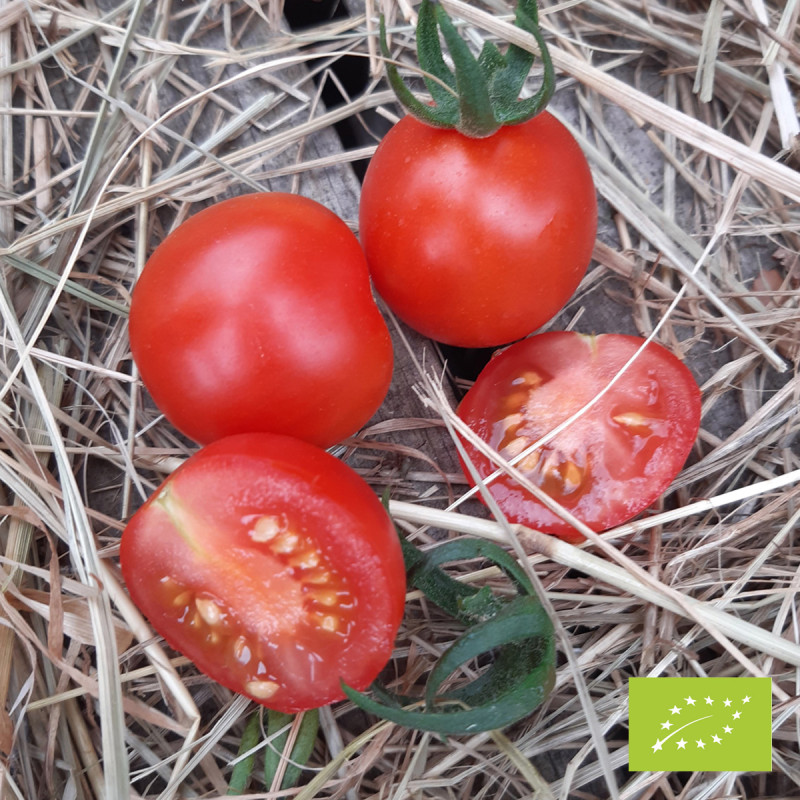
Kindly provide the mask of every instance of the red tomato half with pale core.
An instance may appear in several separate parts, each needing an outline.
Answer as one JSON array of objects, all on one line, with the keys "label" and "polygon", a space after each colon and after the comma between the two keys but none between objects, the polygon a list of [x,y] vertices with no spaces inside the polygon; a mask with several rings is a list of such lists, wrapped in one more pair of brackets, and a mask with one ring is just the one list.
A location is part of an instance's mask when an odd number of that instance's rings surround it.
[{"label": "red tomato half with pale core", "polygon": [[289,713],[318,707],[343,698],[339,680],[363,691],[389,661],[405,606],[405,571],[398,536],[384,506],[364,480],[342,462],[317,447],[289,437],[258,433],[223,438],[198,451],[167,479],[132,518],[121,536],[120,564],[131,598],[165,640],[214,680],[273,709]]},{"label": "red tomato half with pale core", "polygon": [[590,261],[597,230],[597,204],[594,184],[585,156],[567,128],[546,111],[527,122],[506,126],[487,138],[470,138],[456,131],[434,128],[407,115],[385,135],[369,164],[362,187],[359,216],[359,233],[376,289],[394,313],[415,330],[442,343],[464,347],[492,347],[518,340],[542,326],[564,306],[579,284]]},{"label": "red tomato half with pale core", "polygon": [[[680,472],[694,444],[700,425],[701,399],[698,387],[689,369],[664,347],[651,342],[638,354],[645,341],[637,337],[615,334],[589,336],[571,332],[548,332],[528,338],[501,351],[486,366],[459,405],[458,414],[476,434],[510,462],[604,391],[600,400],[547,443],[525,455],[514,465],[533,483],[594,531],[604,531],[628,520],[653,503]],[[577,543],[585,538],[506,474],[490,483],[490,492],[510,520]],[[496,468],[470,444],[465,445],[481,477],[488,477]],[[612,380],[635,353],[637,358],[609,388]]]},{"label": "red tomato half with pale core", "polygon": [[196,213],[168,235],[151,256],[133,290],[129,322],[131,350],[143,380],[157,406],[178,429],[201,444],[235,433],[263,431],[295,436],[325,448],[356,432],[375,413],[386,395],[392,376],[393,354],[389,331],[373,299],[366,261],[356,237],[339,217],[315,201],[292,194],[258,192],[223,201]]}]

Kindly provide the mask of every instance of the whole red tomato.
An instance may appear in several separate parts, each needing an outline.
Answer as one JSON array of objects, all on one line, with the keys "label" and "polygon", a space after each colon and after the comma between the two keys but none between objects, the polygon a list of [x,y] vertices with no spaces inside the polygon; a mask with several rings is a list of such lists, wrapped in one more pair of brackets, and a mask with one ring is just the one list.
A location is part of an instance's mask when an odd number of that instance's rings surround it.
[{"label": "whole red tomato", "polygon": [[[503,350],[488,363],[462,401],[457,412],[469,427],[536,485],[594,531],[602,531],[624,522],[654,502],[666,489],[685,463],[698,433],[701,410],[700,391],[689,369],[665,348],[652,342],[639,352],[645,341],[637,337],[615,334],[592,336],[560,331],[535,335]],[[583,536],[505,473],[489,484],[491,493],[508,519],[574,542],[583,541]],[[472,445],[465,446],[481,477],[485,478],[495,471],[493,464]],[[602,393],[599,400],[564,429],[536,449],[532,446]],[[612,385],[612,379],[637,352],[636,359]]]},{"label": "whole red tomato", "polygon": [[471,138],[456,131],[431,127],[410,116],[403,117],[383,138],[365,174],[360,205],[360,236],[376,289],[392,310],[411,327],[438,342],[465,347],[497,346],[527,336],[557,313],[576,289],[590,260],[597,229],[596,195],[588,164],[574,137],[550,114],[544,111],[525,123],[505,126],[487,138]]},{"label": "whole red tomato", "polygon": [[364,690],[388,662],[403,613],[405,598],[405,571],[399,539],[388,514],[369,486],[351,468],[319,448],[290,437],[259,433],[223,438],[198,451],[167,479],[130,520],[121,537],[120,564],[131,597],[166,641],[219,683],[279,711],[297,712],[344,698],[339,681]]},{"label": "whole red tomato", "polygon": [[236,432],[267,431],[296,436],[320,446],[330,446],[358,430],[376,412],[390,385],[393,361],[390,334],[372,296],[366,262],[356,237],[339,217],[317,202],[291,193],[257,193],[226,200],[200,211],[175,229],[153,252],[135,286],[130,307],[130,340],[132,353],[144,383],[160,410],[180,431],[203,444]]}]

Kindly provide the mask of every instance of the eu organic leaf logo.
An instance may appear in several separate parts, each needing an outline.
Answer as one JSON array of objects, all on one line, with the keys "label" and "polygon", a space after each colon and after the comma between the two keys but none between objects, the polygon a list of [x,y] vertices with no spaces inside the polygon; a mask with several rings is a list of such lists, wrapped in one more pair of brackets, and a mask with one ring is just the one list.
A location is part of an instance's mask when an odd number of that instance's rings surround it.
[{"label": "eu organic leaf logo", "polygon": [[629,682],[629,768],[633,771],[771,771],[771,678],[631,678]]}]

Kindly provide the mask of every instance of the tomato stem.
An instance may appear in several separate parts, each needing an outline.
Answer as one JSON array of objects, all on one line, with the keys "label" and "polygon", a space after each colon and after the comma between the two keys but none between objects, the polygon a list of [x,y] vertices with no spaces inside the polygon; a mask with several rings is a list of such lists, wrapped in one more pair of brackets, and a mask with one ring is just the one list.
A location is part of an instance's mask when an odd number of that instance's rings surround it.
[{"label": "tomato stem", "polygon": [[[489,136],[503,126],[525,122],[544,110],[553,94],[555,85],[554,69],[540,26],[536,0],[518,0],[515,12],[515,25],[533,36],[539,49],[543,70],[542,83],[535,95],[520,100],[519,95],[534,63],[534,53],[511,43],[503,54],[493,42],[486,42],[477,58],[458,33],[450,17],[437,0],[423,0],[419,10],[417,28],[417,54],[425,83],[433,101],[432,105],[421,100],[410,90],[403,80],[389,50],[384,19],[380,20],[381,51],[386,61],[387,77],[400,103],[416,118],[434,127],[455,129],[468,136],[478,138]],[[453,69],[448,66],[443,55],[440,33],[452,59]]]}]

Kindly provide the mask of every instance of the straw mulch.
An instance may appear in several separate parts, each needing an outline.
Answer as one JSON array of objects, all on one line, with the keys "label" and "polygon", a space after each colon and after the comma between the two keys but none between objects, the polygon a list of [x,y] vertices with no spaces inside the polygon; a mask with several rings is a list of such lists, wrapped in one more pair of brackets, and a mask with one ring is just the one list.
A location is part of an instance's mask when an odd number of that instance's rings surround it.
[{"label": "straw mulch", "polygon": [[[560,667],[553,696],[529,718],[506,731],[440,739],[370,718],[344,703],[322,710],[320,730],[299,790],[279,791],[280,774],[264,772],[262,736],[248,791],[258,798],[769,798],[800,795],[797,689],[800,663],[797,435],[800,247],[797,103],[800,99],[798,0],[547,0],[541,14],[560,83],[552,108],[571,127],[590,158],[602,209],[595,257],[576,296],[552,326],[651,335],[689,363],[703,391],[703,425],[691,460],[661,503],[636,522],[575,547],[498,527],[475,502],[456,504],[466,491],[444,423],[465,379],[446,374],[441,386],[426,380],[419,363],[438,373],[442,354],[432,344],[397,326],[397,376],[376,423],[340,452],[380,490],[391,486],[396,519],[420,543],[469,531],[524,548],[556,621]],[[0,797],[9,798],[219,797],[225,794],[251,704],[212,683],[155,637],[126,596],[116,564],[124,520],[191,449],[149,403],[129,358],[125,318],[132,285],[151,248],[183,218],[215,199],[256,189],[283,189],[313,196],[357,226],[357,172],[397,113],[377,61],[377,3],[348,0],[347,11],[306,29],[289,27],[277,3],[241,0],[87,2],[0,1],[0,236],[2,339],[0,445],[3,592],[0,596]],[[773,772],[769,773],[628,773],[627,768],[627,678],[645,676],[771,676],[773,680]],[[454,633],[434,609],[411,594],[391,671],[408,685],[423,678],[435,655]],[[511,26],[508,0],[445,1],[477,46],[485,38],[533,44]],[[413,42],[413,4],[385,3],[393,53],[407,62]],[[462,579],[492,583],[495,573],[470,563]],[[342,85],[341,61],[362,78],[359,86]],[[321,93],[339,84],[346,98],[337,105]]]}]

